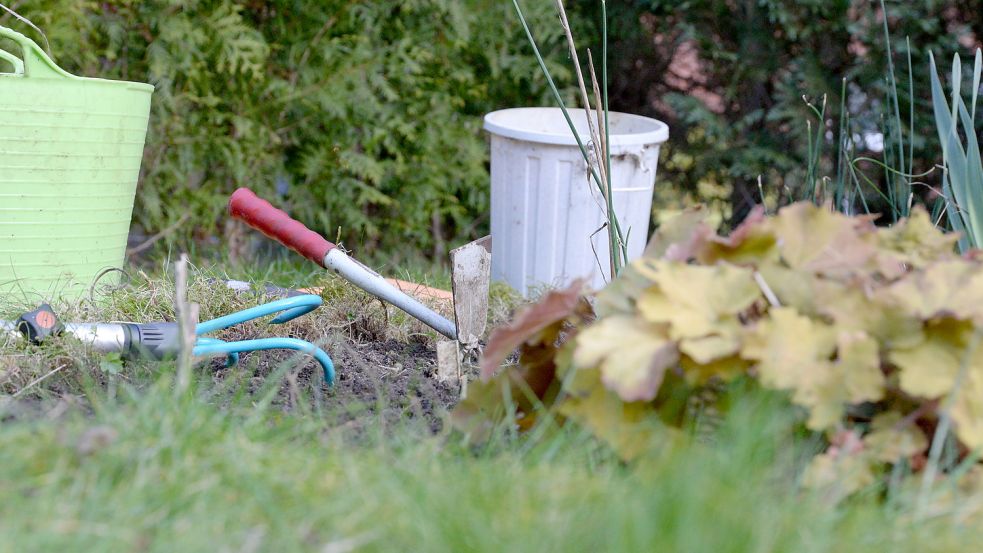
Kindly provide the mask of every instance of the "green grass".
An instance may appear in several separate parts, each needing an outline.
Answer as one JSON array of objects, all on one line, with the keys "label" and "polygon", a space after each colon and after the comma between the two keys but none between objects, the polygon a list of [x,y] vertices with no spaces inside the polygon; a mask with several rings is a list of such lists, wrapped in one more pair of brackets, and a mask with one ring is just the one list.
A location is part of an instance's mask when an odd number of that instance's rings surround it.
[{"label": "green grass", "polygon": [[484,450],[464,449],[453,435],[432,437],[410,424],[354,442],[315,413],[285,413],[243,396],[222,407],[210,384],[202,382],[188,395],[175,397],[168,375],[144,391],[126,390],[116,402],[96,401],[92,412],[73,411],[59,417],[17,421],[0,425],[0,550],[7,551],[701,551],[713,552],[778,551],[970,551],[980,532],[942,522],[911,523],[904,510],[882,507],[871,497],[834,509],[796,489],[794,473],[798,452],[787,439],[787,411],[765,398],[750,396],[725,421],[712,445],[690,445],[630,467],[619,463],[587,437],[561,432],[539,442],[501,442]]},{"label": "green grass", "polygon": [[[800,433],[801,418],[781,398],[740,391],[725,416],[696,441],[655,448],[657,454],[627,466],[587,435],[565,428],[512,439],[504,430],[495,441],[475,449],[448,429],[434,434],[424,420],[408,416],[395,420],[372,408],[360,410],[335,394],[313,394],[310,380],[296,384],[295,363],[246,363],[218,378],[211,365],[199,366],[190,390],[180,395],[173,386],[174,370],[170,364],[133,363],[111,378],[101,367],[102,359],[65,340],[41,348],[0,344],[0,374],[6,379],[0,401],[0,551],[663,551],[710,552],[973,551],[983,533],[947,507],[917,519],[907,491],[875,489],[836,507],[799,487],[802,464],[816,448],[815,440]],[[170,308],[168,279],[154,275],[114,294],[109,304],[76,306],[78,316],[129,318],[165,315]],[[342,346],[337,328],[323,335],[322,330],[379,307],[333,279],[322,279],[329,301],[320,314],[288,328],[293,334]],[[208,285],[215,272],[197,272],[188,295],[203,305],[205,315],[233,309],[251,301]],[[410,322],[389,318],[394,341],[422,340]],[[13,400],[9,397],[58,363],[72,365]],[[305,284],[303,273],[275,272],[258,275],[285,284]],[[270,330],[256,324],[243,332],[261,334]]]}]

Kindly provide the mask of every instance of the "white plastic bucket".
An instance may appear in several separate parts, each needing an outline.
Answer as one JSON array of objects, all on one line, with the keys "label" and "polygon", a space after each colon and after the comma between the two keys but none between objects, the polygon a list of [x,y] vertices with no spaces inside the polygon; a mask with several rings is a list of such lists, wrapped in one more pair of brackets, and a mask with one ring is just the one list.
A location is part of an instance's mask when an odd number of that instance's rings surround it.
[{"label": "white plastic bucket", "polygon": [[[516,108],[491,112],[484,117],[484,128],[491,134],[491,191],[492,279],[506,282],[525,296],[542,287],[561,287],[578,277],[586,277],[596,290],[610,280],[607,230],[604,226],[604,201],[595,184],[588,180],[587,165],[559,108]],[[663,122],[642,116],[612,112],[609,116],[613,203],[620,225],[627,237],[628,259],[636,258],[643,252],[647,238],[660,145],[668,139],[668,126]],[[581,109],[569,112],[585,146],[590,141],[585,112]]]}]

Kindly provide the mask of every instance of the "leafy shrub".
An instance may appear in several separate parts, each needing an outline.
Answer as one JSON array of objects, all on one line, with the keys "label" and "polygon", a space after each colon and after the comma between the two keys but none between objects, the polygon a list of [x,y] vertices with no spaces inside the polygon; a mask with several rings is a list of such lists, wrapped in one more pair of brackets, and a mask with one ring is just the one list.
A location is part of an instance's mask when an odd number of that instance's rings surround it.
[{"label": "leafy shrub", "polygon": [[[844,177],[842,154],[870,157],[902,173],[923,173],[939,162],[939,147],[932,118],[931,89],[927,72],[928,52],[960,52],[967,60],[983,31],[976,3],[959,0],[922,2],[884,1],[848,0],[826,0],[733,2],[729,0],[630,0],[608,3],[612,41],[611,108],[657,117],[668,122],[672,131],[659,168],[658,206],[690,206],[694,200],[710,203],[738,223],[755,203],[806,199],[825,176]],[[937,188],[940,172],[918,179],[903,179],[870,161],[858,165],[874,185],[862,181],[862,192],[871,211],[888,213],[904,181],[921,180]],[[581,0],[575,3],[587,21],[596,21],[597,1]],[[818,108],[827,97],[825,115],[818,118],[803,99],[804,95]],[[913,186],[916,198],[934,199],[928,187]],[[884,134],[882,148],[864,138]],[[885,23],[891,38],[891,53],[888,57]],[[859,196],[850,208],[864,210]],[[580,37],[598,36],[597,32],[581,32]],[[840,137],[850,138],[850,144],[840,144]],[[913,83],[909,83],[909,58]]]},{"label": "leafy shrub", "polygon": [[[481,365],[485,382],[471,388],[469,398],[455,413],[456,426],[473,433],[506,414],[528,429],[545,416],[579,424],[607,442],[626,459],[636,458],[657,442],[686,434],[677,430],[694,422],[684,407],[692,400],[725,384],[748,379],[767,389],[787,392],[792,402],[801,407],[807,428],[825,434],[833,446],[814,459],[805,476],[811,485],[837,485],[845,494],[874,481],[874,475],[895,464],[917,470],[939,461],[939,445],[930,452],[929,442],[946,438],[949,426],[954,430],[949,459],[953,466],[983,445],[983,260],[976,254],[963,258],[953,251],[958,236],[940,233],[924,210],[916,207],[911,217],[890,228],[877,228],[869,217],[852,218],[798,202],[767,219],[758,209],[727,237],[717,236],[704,221],[704,210],[692,210],[666,224],[655,236],[645,257],[634,262],[590,303],[581,298],[578,285],[551,294],[492,336]],[[498,370],[508,354],[519,347],[518,365]]]},{"label": "leafy shrub", "polygon": [[[276,201],[308,225],[365,250],[381,245],[423,250],[485,231],[488,202],[485,144],[480,131],[481,115],[495,108],[547,102],[545,83],[507,5],[489,0],[389,0],[374,2],[271,0],[111,1],[44,0],[11,6],[47,32],[55,59],[67,69],[82,75],[148,81],[157,86],[134,221],[149,232],[167,228],[189,214],[192,218],[171,236],[176,239],[210,236],[220,227],[226,198],[235,187],[245,185]],[[558,27],[544,24],[539,33],[549,52],[559,43]],[[552,15],[551,5],[532,7],[529,16],[535,24]],[[31,32],[6,15],[0,23]],[[561,62],[554,71],[569,75]]]}]

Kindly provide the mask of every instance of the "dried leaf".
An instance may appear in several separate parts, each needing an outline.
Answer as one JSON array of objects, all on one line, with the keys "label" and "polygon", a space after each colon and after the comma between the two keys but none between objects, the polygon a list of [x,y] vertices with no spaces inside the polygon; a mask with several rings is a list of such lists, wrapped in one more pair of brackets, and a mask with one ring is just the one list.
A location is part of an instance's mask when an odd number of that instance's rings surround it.
[{"label": "dried leaf", "polygon": [[925,451],[928,447],[928,441],[924,433],[910,421],[905,422],[901,414],[895,411],[890,411],[875,416],[871,423],[870,431],[863,439],[865,447],[873,458],[885,463],[894,463]]},{"label": "dried leaf", "polygon": [[866,333],[875,338],[888,348],[913,346],[922,340],[922,320],[893,303],[885,300],[882,294],[872,295],[867,293],[864,287],[857,286],[849,287],[839,283],[817,280],[812,289],[817,313],[829,318],[841,331],[858,331]]},{"label": "dried leaf", "polygon": [[983,446],[983,346],[973,325],[969,322],[950,319],[944,319],[929,322],[926,326],[924,340],[915,347],[895,350],[888,357],[901,370],[899,379],[902,390],[912,395],[930,400],[947,398],[954,393],[951,411],[957,437],[970,449]]},{"label": "dried leaf", "polygon": [[851,333],[840,332],[837,342],[837,359],[829,364],[821,363],[817,371],[814,389],[802,388],[796,389],[794,396],[799,403],[810,408],[809,427],[818,431],[834,427],[842,420],[845,405],[881,400],[884,394],[885,378],[880,366],[877,342],[862,332]]},{"label": "dried leaf", "polygon": [[834,364],[834,377],[831,384],[843,391],[845,403],[857,403],[878,401],[884,397],[885,378],[881,369],[878,342],[863,332],[841,332],[838,337],[837,358]]},{"label": "dried leaf", "polygon": [[775,263],[769,263],[758,267],[761,278],[777,297],[782,306],[794,308],[800,313],[811,316],[815,315],[818,311],[815,303],[816,288],[819,284],[819,278],[812,274],[796,271]]},{"label": "dried leaf", "polygon": [[487,441],[498,423],[506,415],[506,406],[502,399],[503,382],[508,382],[502,375],[498,377],[487,381],[478,381],[468,384],[468,396],[455,406],[449,417],[450,423],[453,428],[467,436],[469,442],[473,444],[479,444]]},{"label": "dried leaf", "polygon": [[479,366],[481,377],[487,380],[495,374],[508,356],[518,347],[524,343],[536,340],[539,334],[552,328],[555,332],[557,325],[574,313],[581,301],[580,294],[585,280],[578,279],[565,289],[548,292],[541,301],[522,310],[508,326],[498,328],[492,334],[482,356]]},{"label": "dried leaf", "polygon": [[737,330],[739,326],[735,324],[735,332],[724,335],[714,335],[682,340],[679,344],[679,350],[696,363],[705,364],[721,358],[728,357],[740,351],[740,341],[737,335]]},{"label": "dried leaf", "polygon": [[[770,310],[771,318],[761,322],[746,340],[742,353],[745,358],[758,361],[757,369],[763,385],[776,389],[792,391],[794,402],[809,409],[808,427],[818,430],[834,427],[841,419],[845,405],[878,400],[883,396],[885,381],[881,370],[877,342],[863,332],[836,333],[834,328],[800,315],[789,307]],[[830,360],[835,349],[838,358]]]},{"label": "dried leaf", "polygon": [[619,277],[611,282],[603,289],[597,293],[595,305],[595,309],[598,317],[604,317],[617,314],[632,315],[636,314],[636,299],[647,289],[652,286],[653,282],[646,271],[641,267],[648,262],[644,259],[639,259],[626,266]]},{"label": "dried leaf", "polygon": [[950,392],[953,388],[957,374],[965,359],[967,340],[972,331],[971,323],[950,319],[936,320],[926,325],[923,340],[911,347],[893,349],[888,356],[889,360],[900,369],[900,385],[902,390],[914,396],[932,399],[936,399]]},{"label": "dried leaf", "polygon": [[823,492],[829,502],[835,503],[852,494],[873,484],[875,479],[870,456],[863,448],[863,443],[854,431],[846,431],[833,438],[833,444],[826,452],[813,458],[803,475],[803,483],[806,487]]},{"label": "dried leaf", "polygon": [[649,276],[657,285],[642,293],[637,304],[640,313],[647,321],[670,324],[670,335],[673,339],[696,338],[712,335],[727,335],[737,315],[748,308],[761,297],[761,292],[754,280],[750,269],[724,264],[709,267],[667,262],[656,262],[649,266],[650,272]]},{"label": "dried leaf", "polygon": [[814,388],[819,370],[825,369],[835,349],[836,339],[833,330],[828,326],[801,315],[791,308],[774,308],[769,311],[771,317],[760,321],[745,339],[741,354],[744,358],[758,362],[757,369],[764,385],[778,389]]},{"label": "dried leaf", "polygon": [[583,395],[570,396],[561,406],[560,413],[588,429],[595,436],[607,443],[623,460],[630,461],[653,449],[656,445],[675,439],[680,439],[678,434],[662,425],[651,403],[645,402],[625,402],[599,383],[600,375],[597,371],[582,371],[586,377],[594,379],[595,384],[586,388],[590,391]]},{"label": "dried leaf", "polygon": [[656,259],[660,258],[677,261],[687,261],[695,256],[702,249],[703,245],[714,233],[707,223],[708,211],[704,206],[695,206],[687,209],[662,223],[653,235],[645,249],[643,257]]},{"label": "dried leaf", "polygon": [[959,239],[959,235],[955,233],[945,233],[933,224],[927,210],[922,205],[915,205],[908,217],[889,228],[881,229],[878,233],[880,263],[885,272],[904,272],[911,267],[922,267],[935,262],[956,258],[955,246]]},{"label": "dried leaf", "polygon": [[952,418],[955,424],[955,432],[960,441],[973,451],[983,446],[983,358],[983,354],[977,353],[974,357],[973,364],[969,367],[959,385],[952,408]]},{"label": "dried leaf", "polygon": [[862,268],[876,253],[875,246],[864,236],[877,230],[868,220],[849,217],[820,208],[810,203],[802,202],[785,207],[772,222],[776,235],[780,236],[779,247],[782,257],[791,268],[806,271],[825,274],[838,274]]},{"label": "dried leaf", "polygon": [[712,236],[710,240],[705,242],[699,253],[698,258],[701,263],[710,265],[723,261],[738,265],[750,265],[757,266],[776,260],[778,255],[776,235],[766,222],[763,206],[756,206],[740,225],[727,237]]},{"label": "dried leaf", "polygon": [[983,265],[962,259],[957,259],[935,264],[914,272],[893,284],[882,292],[885,301],[895,304],[911,314],[925,320],[946,316],[962,319],[972,319],[983,325]]}]

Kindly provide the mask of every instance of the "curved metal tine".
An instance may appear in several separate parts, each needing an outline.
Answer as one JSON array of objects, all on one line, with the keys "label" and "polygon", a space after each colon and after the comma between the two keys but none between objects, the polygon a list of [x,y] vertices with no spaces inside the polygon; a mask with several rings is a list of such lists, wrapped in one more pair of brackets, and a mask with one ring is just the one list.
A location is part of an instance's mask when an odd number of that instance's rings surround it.
[{"label": "curved metal tine", "polygon": [[196,328],[196,335],[200,335],[215,331],[225,329],[258,318],[282,311],[286,311],[273,321],[281,323],[309,312],[322,304],[322,300],[320,296],[308,294],[278,300],[250,308],[201,323]]},{"label": "curved metal tine", "polygon": [[292,308],[282,312],[271,320],[269,324],[282,324],[306,314],[316,309],[321,304],[319,301],[316,305],[314,304],[307,306],[303,306]]},{"label": "curved metal tine", "polygon": [[238,352],[246,352],[277,349],[288,349],[306,353],[314,357],[322,367],[324,374],[325,382],[329,385],[333,384],[335,377],[335,371],[333,363],[328,354],[313,344],[296,338],[265,338],[232,342],[223,342],[219,340],[209,343],[197,345],[193,351],[194,355],[201,355],[228,354]]},{"label": "curved metal tine", "polygon": [[[219,344],[226,344],[226,341],[214,338],[206,337],[200,337],[196,342],[194,351],[200,346],[213,346]],[[239,356],[238,352],[229,352],[227,354],[226,363],[229,368],[239,363]]]}]

